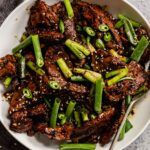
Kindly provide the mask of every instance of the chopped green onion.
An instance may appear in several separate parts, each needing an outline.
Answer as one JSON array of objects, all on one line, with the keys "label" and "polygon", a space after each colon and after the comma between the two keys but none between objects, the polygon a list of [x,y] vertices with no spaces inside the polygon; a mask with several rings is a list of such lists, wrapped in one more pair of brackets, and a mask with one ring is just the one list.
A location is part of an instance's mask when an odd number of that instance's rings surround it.
[{"label": "chopped green onion", "polygon": [[95,50],[95,49],[91,43],[90,44],[91,37],[89,35],[86,40],[86,41],[88,48],[92,54],[94,52]]},{"label": "chopped green onion", "polygon": [[149,40],[144,36],[142,36],[142,37],[135,49],[132,54],[130,58],[133,60],[137,61],[138,63],[140,61],[141,57],[143,54],[145,50],[148,46],[149,44]]},{"label": "chopped green onion", "polygon": [[111,79],[107,81],[108,86],[110,86],[118,82],[119,82],[119,80],[128,74],[128,68],[123,68],[125,69],[120,69],[120,72],[119,70],[116,70],[117,73],[119,71],[119,74]]},{"label": "chopped green onion", "polygon": [[76,29],[78,32],[82,32],[82,27],[80,25],[76,25]]},{"label": "chopped green onion", "polygon": [[71,71],[67,65],[63,58],[59,58],[57,61],[57,63],[62,72],[66,78],[69,78],[73,75]]},{"label": "chopped green onion", "polygon": [[60,105],[60,99],[59,98],[55,98],[55,99],[52,109],[50,121],[50,126],[53,128],[57,127],[56,126],[57,118]]},{"label": "chopped green onion", "polygon": [[27,98],[32,99],[33,95],[32,97],[32,93],[30,89],[28,88],[23,88],[23,95]]},{"label": "chopped green onion", "polygon": [[142,86],[137,90],[135,94],[137,95],[141,93],[141,92],[145,92],[149,89],[144,85]]},{"label": "chopped green onion", "polygon": [[82,119],[84,122],[89,120],[88,114],[86,109],[82,109],[81,113]]},{"label": "chopped green onion", "polygon": [[132,99],[130,95],[128,95],[125,101],[126,105],[127,109],[128,108],[130,104]]},{"label": "chopped green onion", "polygon": [[91,113],[91,118],[92,120],[96,118],[96,115],[92,114]]},{"label": "chopped green onion", "polygon": [[80,74],[82,74],[84,77],[85,78],[91,82],[94,83],[96,82],[96,80],[102,77],[101,74],[98,73],[93,71],[79,68],[74,68],[74,72]]},{"label": "chopped green onion", "polygon": [[45,74],[44,70],[42,70],[42,69],[37,67],[33,62],[29,61],[28,60],[27,65],[31,70],[32,70],[38,74],[42,76],[43,75]]},{"label": "chopped green onion", "polygon": [[65,28],[64,23],[61,19],[59,22],[59,29],[61,33],[64,33],[65,32]]},{"label": "chopped green onion", "polygon": [[50,102],[49,102],[47,98],[44,98],[44,100],[48,107],[51,108]]},{"label": "chopped green onion", "polygon": [[58,118],[61,120],[65,118],[65,114],[61,113],[62,114],[58,114]]},{"label": "chopped green onion", "polygon": [[85,63],[84,68],[90,70],[91,68],[91,66],[87,64],[86,65]]},{"label": "chopped green onion", "polygon": [[42,55],[41,48],[40,44],[39,37],[38,35],[32,35],[32,39],[34,50],[35,57],[36,59],[36,63],[38,67],[42,67],[44,64],[44,60]]},{"label": "chopped green onion", "polygon": [[72,8],[70,0],[63,0],[65,7],[67,11],[68,15],[69,18],[73,18],[74,16],[73,8]]},{"label": "chopped green onion", "polygon": [[83,82],[88,81],[81,76],[72,76],[71,79],[71,81],[78,82]]},{"label": "chopped green onion", "polygon": [[105,49],[105,47],[104,43],[101,39],[97,39],[95,44],[97,48],[104,49]]},{"label": "chopped green onion", "polygon": [[124,25],[124,22],[121,20],[117,21],[117,23],[115,24],[115,28],[119,29],[120,28]]},{"label": "chopped green onion", "polygon": [[32,44],[32,37],[30,35],[29,37],[19,44],[19,45],[12,49],[12,52],[15,53],[16,53],[23,49]]},{"label": "chopped green onion", "polygon": [[67,119],[69,119],[75,107],[76,103],[75,101],[70,101],[67,107],[66,114]]},{"label": "chopped green onion", "polygon": [[126,121],[125,124],[124,124],[120,134],[119,137],[119,139],[120,141],[124,139],[125,133]]},{"label": "chopped green onion", "polygon": [[107,42],[111,41],[112,40],[112,36],[111,33],[107,32],[108,33],[105,33],[104,37],[104,41]]},{"label": "chopped green onion", "polygon": [[49,87],[55,90],[60,89],[60,84],[56,81],[51,81],[49,82],[48,83]]},{"label": "chopped green onion", "polygon": [[26,69],[25,57],[22,56],[19,61],[20,67],[20,75],[21,79],[25,78],[25,67]]},{"label": "chopped green onion", "polygon": [[102,24],[98,26],[98,29],[102,32],[106,32],[110,29],[109,28],[106,24]]},{"label": "chopped green onion", "polygon": [[95,89],[95,97],[94,108],[95,112],[99,113],[97,114],[101,113],[102,109],[101,106],[102,108],[102,99],[103,93],[104,83],[103,79],[98,79],[96,80]]},{"label": "chopped green onion", "polygon": [[60,146],[60,150],[95,150],[96,148],[96,144],[91,144],[85,143],[87,144],[61,144]]},{"label": "chopped green onion", "polygon": [[129,120],[128,119],[126,120],[125,133],[127,133],[131,128],[132,130],[133,126]]},{"label": "chopped green onion", "polygon": [[130,77],[123,77],[125,78],[121,78],[118,82],[125,80],[134,80],[134,78]]},{"label": "chopped green onion", "polygon": [[84,31],[90,36],[92,36],[92,37],[96,35],[95,31],[90,27],[84,27]]},{"label": "chopped green onion", "polygon": [[119,13],[118,18],[122,20],[127,19],[129,19],[133,27],[140,27],[141,26],[140,23],[137,22],[132,20],[121,14],[120,15]]},{"label": "chopped green onion", "polygon": [[129,41],[130,41],[131,44],[136,45],[137,45],[138,41],[137,36],[131,23],[130,20],[126,19],[123,20],[124,23],[125,31]]},{"label": "chopped green onion", "polygon": [[8,88],[11,83],[12,79],[11,77],[6,77],[6,78],[3,83],[6,89]]},{"label": "chopped green onion", "polygon": [[80,114],[78,111],[74,111],[74,117],[77,124],[77,127],[81,127],[81,123]]}]

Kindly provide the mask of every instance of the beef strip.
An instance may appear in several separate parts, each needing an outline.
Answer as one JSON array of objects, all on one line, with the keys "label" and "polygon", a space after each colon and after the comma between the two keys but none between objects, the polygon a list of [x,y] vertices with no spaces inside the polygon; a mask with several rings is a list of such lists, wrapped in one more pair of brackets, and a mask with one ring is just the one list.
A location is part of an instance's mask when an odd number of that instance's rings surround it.
[{"label": "beef strip", "polygon": [[83,127],[75,129],[73,131],[71,138],[73,141],[77,141],[86,137],[89,136],[97,131],[100,127],[104,126],[111,120],[115,113],[115,109],[113,108],[109,108],[109,109],[100,114],[99,116],[92,120],[85,123]]},{"label": "beef strip", "polygon": [[12,77],[16,75],[17,71],[16,60],[14,57],[15,56],[10,55],[6,55],[6,56],[1,58],[0,61],[0,78],[2,79],[8,76],[12,76]]},{"label": "beef strip", "polygon": [[145,72],[143,67],[134,61],[131,61],[128,65],[129,72],[127,76],[133,78],[133,80],[124,80],[111,86],[107,86],[105,87],[106,93],[107,98],[111,101],[118,101],[123,99],[127,96],[125,95],[135,95],[135,94],[138,88],[139,89],[142,85],[146,84],[145,85],[147,84],[147,80],[148,76],[146,72]]},{"label": "beef strip", "polygon": [[114,117],[112,121],[111,119],[110,126],[108,123],[107,127],[106,125],[102,131],[99,142],[103,145],[104,145],[110,142],[111,139],[114,134],[117,130],[121,123],[125,114],[126,107],[125,105],[125,101],[124,99],[121,103],[121,107],[120,104],[117,104],[116,112],[117,114],[115,116],[115,120]]},{"label": "beef strip", "polygon": [[92,57],[92,67],[94,71],[102,73],[106,73],[108,71],[117,69],[121,68],[125,66],[125,63],[119,60],[119,58],[112,56],[109,52],[102,50],[98,50],[94,52],[91,57]]},{"label": "beef strip", "polygon": [[59,15],[60,11],[63,6],[61,2],[58,3],[54,5],[50,6],[49,6],[44,2],[40,0],[37,0],[35,4],[31,9],[30,17],[28,23],[28,27],[26,29],[28,34],[38,34],[41,38],[42,39],[50,41],[58,41],[63,39],[64,38],[63,34],[60,33],[58,28],[59,20]]}]

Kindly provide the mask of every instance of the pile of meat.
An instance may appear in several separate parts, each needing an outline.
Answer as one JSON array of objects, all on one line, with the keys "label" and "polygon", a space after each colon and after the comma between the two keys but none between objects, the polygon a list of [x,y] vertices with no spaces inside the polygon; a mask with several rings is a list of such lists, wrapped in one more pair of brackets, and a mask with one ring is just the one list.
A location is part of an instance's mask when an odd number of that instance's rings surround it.
[{"label": "pile of meat", "polygon": [[[79,61],[77,58],[73,57],[69,50],[65,47],[64,43],[65,39],[69,39],[82,43],[82,38],[80,33],[76,29],[76,25],[89,26],[96,30],[99,24],[103,23],[108,25],[112,34],[114,39],[106,44],[106,49],[109,50],[113,48],[120,54],[124,54],[124,47],[128,44],[126,38],[128,38],[114,28],[115,19],[102,8],[98,5],[94,5],[84,2],[75,0],[72,4],[75,15],[73,19],[69,19],[63,2],[59,2],[55,5],[49,6],[44,2],[40,0],[37,0],[34,6],[32,7],[26,31],[26,35],[35,34],[39,34],[41,45],[45,63],[43,69],[46,73],[42,77],[27,68],[26,78],[22,80],[19,78],[17,69],[18,65],[16,58],[12,55],[8,55],[0,59],[0,76],[1,80],[8,76],[13,77],[11,88],[5,93],[5,96],[8,100],[10,104],[9,111],[9,116],[11,121],[10,126],[10,130],[21,133],[26,131],[28,135],[33,135],[36,133],[46,134],[50,139],[63,140],[77,142],[88,142],[95,143],[99,142],[103,145],[109,142],[116,131],[121,122],[126,110],[125,103],[125,99],[127,95],[135,95],[136,91],[143,85],[147,86],[149,77],[141,65],[134,61],[127,64],[119,60],[119,58],[113,56],[107,51],[98,49],[85,59]],[[128,67],[129,71],[128,76],[134,78],[134,80],[125,80],[110,86],[105,86],[103,98],[103,104],[102,108],[103,112],[94,119],[83,123],[82,127],[78,128],[75,123],[67,123],[62,126],[59,123],[56,128],[50,128],[49,125],[50,111],[43,98],[48,97],[52,102],[56,96],[61,98],[61,110],[65,109],[65,104],[71,99],[75,100],[80,105],[84,105],[87,110],[91,113],[93,112],[93,98],[90,94],[91,83],[78,83],[72,82],[66,79],[65,78],[56,64],[57,59],[63,57],[70,68],[78,67],[82,68],[86,64],[92,64],[92,70],[100,73],[104,76],[107,71]],[[22,53],[26,60],[35,62],[34,52],[32,47],[27,47]],[[54,90],[47,87],[48,81],[51,80],[57,80],[61,86],[61,90]],[[27,87],[33,92],[33,99],[26,99],[22,94],[22,88]],[[63,20],[65,27],[65,32],[62,34],[59,29],[59,19]],[[95,35],[98,38],[102,36],[98,30]],[[142,34],[137,35],[142,37]]]}]

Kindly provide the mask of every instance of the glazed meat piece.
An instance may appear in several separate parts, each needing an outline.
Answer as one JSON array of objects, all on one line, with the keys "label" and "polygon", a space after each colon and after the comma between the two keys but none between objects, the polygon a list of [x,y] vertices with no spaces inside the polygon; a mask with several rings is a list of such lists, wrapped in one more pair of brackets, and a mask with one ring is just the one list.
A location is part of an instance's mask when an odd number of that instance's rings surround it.
[{"label": "glazed meat piece", "polygon": [[[124,117],[126,109],[125,102],[125,100],[124,100],[120,103],[122,104],[117,104],[116,113],[115,117],[111,120],[110,125],[104,127],[104,129],[102,129],[101,137],[100,138],[99,142],[103,145],[104,145],[110,142],[111,139],[114,134],[117,130],[121,123]],[[121,107],[118,107],[119,106]]]},{"label": "glazed meat piece", "polygon": [[77,141],[89,136],[94,133],[96,133],[96,131],[100,128],[104,126],[111,120],[115,113],[115,109],[113,108],[108,108],[110,109],[106,110],[100,114],[99,115],[99,116],[92,120],[87,122],[88,123],[85,123],[83,127],[74,129],[71,137],[72,140],[77,142]]},{"label": "glazed meat piece", "polygon": [[146,84],[145,85],[147,84],[148,76],[146,72],[145,72],[143,67],[134,61],[131,61],[127,67],[128,67],[129,71],[128,75],[126,76],[131,77],[134,79],[132,80],[125,80],[111,86],[106,86],[106,95],[110,101],[118,101],[123,99],[128,95],[135,95],[135,94],[138,88],[139,89],[142,85]]},{"label": "glazed meat piece", "polygon": [[15,60],[14,56],[10,55],[6,55],[6,56],[1,58],[0,61],[0,78],[2,79],[8,76],[15,76],[17,72],[16,58]]},{"label": "glazed meat piece", "polygon": [[58,41],[63,39],[64,38],[63,34],[60,33],[58,28],[59,20],[59,11],[63,6],[61,2],[58,3],[52,6],[49,6],[44,2],[40,0],[36,1],[35,5],[31,8],[31,12],[28,24],[28,27],[26,29],[28,34],[38,34],[41,38],[42,39],[50,41]]},{"label": "glazed meat piece", "polygon": [[97,72],[104,73],[108,71],[113,70],[124,67],[125,65],[125,63],[119,60],[119,58],[112,56],[109,52],[102,50],[99,50],[95,51],[92,55],[92,66],[93,70]]}]

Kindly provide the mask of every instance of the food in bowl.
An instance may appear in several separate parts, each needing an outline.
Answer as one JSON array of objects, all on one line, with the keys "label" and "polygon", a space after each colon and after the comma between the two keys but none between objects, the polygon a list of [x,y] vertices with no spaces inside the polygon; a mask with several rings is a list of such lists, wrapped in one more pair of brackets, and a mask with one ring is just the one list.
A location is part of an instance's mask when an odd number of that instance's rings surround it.
[{"label": "food in bowl", "polygon": [[[13,55],[7,55],[1,59],[1,77],[7,90],[5,96],[10,104],[9,110],[10,124],[10,129],[20,133],[25,132],[29,135],[33,135],[37,133],[45,134],[51,139],[68,142],[77,143],[101,143],[103,146],[109,142],[119,126],[132,97],[149,89],[149,73],[144,70],[144,65],[149,59],[147,54],[148,52],[149,39],[146,31],[139,23],[119,14],[119,19],[115,19],[107,12],[106,8],[80,1],[74,1],[71,3],[67,0],[58,3],[52,6],[48,6],[45,2],[38,0],[31,9],[28,24],[19,45],[12,49]],[[128,120],[120,137],[122,139],[125,131],[129,130],[132,126]],[[94,149],[95,145],[87,144],[73,144],[74,147],[81,147],[85,146]],[[64,149],[72,145],[60,145],[60,149]]]}]

